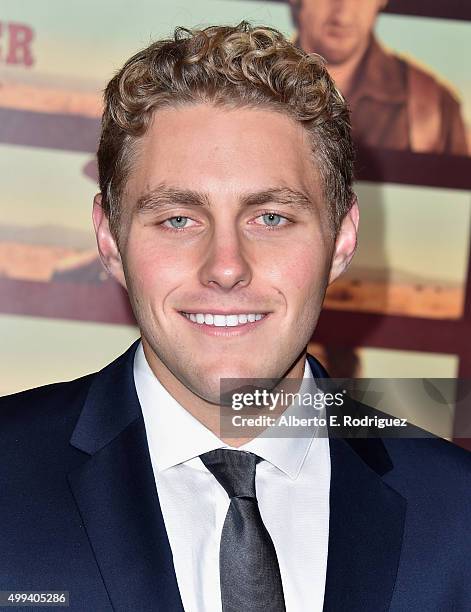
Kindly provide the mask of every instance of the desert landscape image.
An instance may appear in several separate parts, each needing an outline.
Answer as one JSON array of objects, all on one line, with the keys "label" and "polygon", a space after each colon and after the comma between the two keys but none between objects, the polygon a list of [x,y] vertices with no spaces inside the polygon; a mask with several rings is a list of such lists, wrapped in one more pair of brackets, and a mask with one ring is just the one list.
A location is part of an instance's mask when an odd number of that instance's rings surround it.
[{"label": "desert landscape image", "polygon": [[0,278],[7,278],[19,280],[48,282],[56,280],[74,280],[74,271],[78,269],[82,271],[81,278],[75,279],[90,282],[99,282],[108,278],[98,259],[96,248],[90,246],[90,237],[87,232],[52,226],[42,226],[29,228],[5,226],[0,226]]},{"label": "desert landscape image", "polygon": [[85,91],[78,89],[64,87],[42,80],[26,82],[18,79],[14,80],[4,76],[0,80],[0,107],[44,113],[79,115],[96,118],[101,117],[102,107],[101,92]]},{"label": "desert landscape image", "polygon": [[0,227],[0,279],[40,282],[49,282],[68,279],[69,272],[78,268],[82,270],[81,278],[87,281],[100,282],[107,279],[98,259],[91,217],[92,199],[97,190],[96,181],[86,172],[92,156],[86,153],[76,153],[29,147],[0,145],[0,166],[2,173],[2,189],[0,197],[2,212]]},{"label": "desert landscape image", "polygon": [[431,282],[405,273],[394,273],[391,277],[387,270],[381,271],[373,271],[366,269],[356,269],[352,273],[348,272],[328,288],[324,307],[337,310],[348,310],[405,316],[445,319],[459,318],[462,314],[464,295],[464,286],[438,281]]},{"label": "desert landscape image", "polygon": [[393,315],[443,319],[456,319],[462,316],[468,261],[468,249],[471,213],[471,195],[465,191],[391,184],[376,184],[364,182],[356,184],[356,192],[359,200],[360,216],[358,248],[349,269],[328,288],[325,305],[331,309],[379,313]]}]

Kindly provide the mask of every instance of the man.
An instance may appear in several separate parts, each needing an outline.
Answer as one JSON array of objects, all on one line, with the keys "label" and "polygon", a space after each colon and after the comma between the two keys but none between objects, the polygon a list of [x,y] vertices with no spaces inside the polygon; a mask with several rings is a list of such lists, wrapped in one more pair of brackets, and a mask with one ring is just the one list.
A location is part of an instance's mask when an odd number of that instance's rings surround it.
[{"label": "man", "polygon": [[366,612],[418,610],[466,610],[469,600],[469,454],[441,440],[373,440],[220,435],[220,379],[320,380],[326,373],[305,351],[316,324],[326,287],[346,268],[355,250],[359,211],[352,189],[352,150],[346,106],[321,62],[293,46],[278,31],[241,24],[236,27],[213,27],[200,31],[177,30],[174,39],[156,42],[130,59],[107,86],[99,154],[100,190],[92,209],[99,251],[106,268],[128,291],[142,339],[100,373],[4,398],[1,408],[2,482],[0,590],[68,590],[73,610],[292,612],[311,610]]},{"label": "man", "polygon": [[370,147],[378,147],[426,153],[465,155],[469,153],[466,141],[466,133],[457,97],[448,87],[440,83],[433,75],[407,60],[387,50],[378,42],[373,33],[378,12],[386,6],[388,0],[290,0],[294,21],[299,33],[298,44],[308,52],[317,52],[327,60],[329,70],[337,85],[346,97],[351,107],[354,139],[356,143]]}]

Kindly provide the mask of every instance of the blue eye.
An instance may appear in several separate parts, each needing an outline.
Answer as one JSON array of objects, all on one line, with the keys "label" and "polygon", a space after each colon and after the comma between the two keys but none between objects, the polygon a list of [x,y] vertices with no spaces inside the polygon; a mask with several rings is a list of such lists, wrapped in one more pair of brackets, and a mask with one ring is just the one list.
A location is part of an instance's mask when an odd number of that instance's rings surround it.
[{"label": "blue eye", "polygon": [[282,216],[274,213],[267,213],[262,215],[263,221],[269,226],[278,226],[283,218]]},{"label": "blue eye", "polygon": [[177,216],[169,219],[168,220],[173,228],[177,229],[184,228],[186,225],[188,221],[188,217],[182,216]]}]

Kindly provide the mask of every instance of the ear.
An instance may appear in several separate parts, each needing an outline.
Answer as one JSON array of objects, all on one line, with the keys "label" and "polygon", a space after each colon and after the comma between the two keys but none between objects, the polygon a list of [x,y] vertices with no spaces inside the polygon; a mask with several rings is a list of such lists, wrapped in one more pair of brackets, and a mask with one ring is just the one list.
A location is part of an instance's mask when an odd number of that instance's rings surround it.
[{"label": "ear", "polygon": [[110,230],[108,218],[102,206],[102,198],[101,194],[97,194],[94,198],[92,215],[95,231],[98,249],[102,262],[107,271],[126,289],[126,284],[121,257],[115,239]]},{"label": "ear", "polygon": [[359,210],[357,198],[354,195],[354,200],[350,209],[343,219],[336,239],[329,277],[329,285],[338,278],[346,269],[350,263],[356,250],[359,220]]}]

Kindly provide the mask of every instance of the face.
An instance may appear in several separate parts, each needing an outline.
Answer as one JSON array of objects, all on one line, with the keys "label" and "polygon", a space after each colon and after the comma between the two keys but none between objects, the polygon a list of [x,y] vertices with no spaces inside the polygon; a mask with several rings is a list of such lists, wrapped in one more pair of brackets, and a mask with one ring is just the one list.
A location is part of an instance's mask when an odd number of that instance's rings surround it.
[{"label": "face", "polygon": [[206,105],[196,105],[157,111],[146,135],[141,139],[122,203],[122,237],[119,253],[97,199],[93,212],[100,252],[107,268],[127,289],[140,330],[149,363],[158,376],[164,375],[170,392],[181,386],[208,402],[218,403],[220,378],[281,377],[296,369],[301,378],[305,348],[314,330],[328,282],[340,274],[352,256],[356,237],[355,205],[336,241],[331,229],[319,178],[305,129],[286,116],[272,111],[247,109],[228,110]]},{"label": "face", "polygon": [[366,47],[376,19],[377,14],[385,4],[385,0],[301,0],[298,14],[301,46],[309,52],[315,52],[323,56],[329,64],[334,65],[341,64],[357,54],[362,53]]}]

